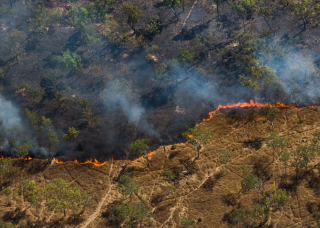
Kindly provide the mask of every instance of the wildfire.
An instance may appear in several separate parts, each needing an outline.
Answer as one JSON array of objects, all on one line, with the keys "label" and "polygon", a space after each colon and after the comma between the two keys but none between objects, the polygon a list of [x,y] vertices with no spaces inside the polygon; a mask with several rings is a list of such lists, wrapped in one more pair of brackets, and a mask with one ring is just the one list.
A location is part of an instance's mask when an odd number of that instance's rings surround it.
[{"label": "wildfire", "polygon": [[[256,102],[251,99],[250,102],[240,102],[233,104],[219,105],[217,109],[213,111],[209,112],[209,118],[205,119],[203,119],[203,122],[209,121],[212,118],[213,114],[219,110],[223,109],[239,107],[241,108],[250,107],[263,107],[269,105],[273,107],[291,108],[295,108],[298,109],[297,105],[293,104],[288,105],[278,102],[274,104],[262,103]],[[108,161],[101,162],[96,159],[91,159],[84,162],[80,162],[76,159],[72,161],[64,161],[57,159],[55,159],[55,163],[58,164],[62,164],[73,163],[82,165],[85,164],[92,164],[95,166],[101,166],[105,165]],[[150,151],[147,155],[143,155],[133,160],[127,160],[127,162],[134,162],[139,160],[144,157],[148,156],[152,156],[152,155],[154,151]],[[25,157],[19,157],[17,158],[12,158],[12,160],[41,160],[37,158]],[[193,135],[188,135],[189,139],[193,137]],[[180,145],[184,145],[186,143],[179,143]],[[6,159],[8,158],[2,157],[0,159]],[[314,108],[317,106],[308,106]],[[40,159],[46,161],[49,159]],[[112,163],[115,160],[111,159]],[[171,147],[171,144],[167,146]],[[116,161],[114,162],[118,162],[120,161]]]},{"label": "wildfire", "polygon": [[82,164],[80,165],[85,164],[92,164],[96,166],[102,166],[106,164],[107,162],[108,161],[102,162],[100,162],[96,159],[91,159],[84,162],[80,162],[76,159],[72,161],[67,161],[65,162],[61,160],[57,159],[55,159],[55,162],[58,164],[64,164],[69,163]]},{"label": "wildfire", "polygon": [[[29,157],[23,157],[13,158],[10,159],[14,160],[41,160],[37,158],[32,158],[28,156]],[[7,159],[7,157],[0,156],[2,157],[0,159]],[[49,160],[47,159],[42,159],[45,160]]]},{"label": "wildfire", "polygon": [[209,117],[210,118],[204,119],[203,118],[203,122],[209,121],[212,117],[213,113],[217,112],[218,110],[230,108],[241,107],[239,108],[252,107],[263,107],[269,105],[272,107],[277,107],[288,108],[292,107],[297,109],[298,108],[297,105],[293,104],[291,104],[287,105],[279,102],[274,103],[276,104],[261,103],[254,101],[251,98],[250,102],[240,102],[233,104],[219,105],[217,109],[208,113]]}]

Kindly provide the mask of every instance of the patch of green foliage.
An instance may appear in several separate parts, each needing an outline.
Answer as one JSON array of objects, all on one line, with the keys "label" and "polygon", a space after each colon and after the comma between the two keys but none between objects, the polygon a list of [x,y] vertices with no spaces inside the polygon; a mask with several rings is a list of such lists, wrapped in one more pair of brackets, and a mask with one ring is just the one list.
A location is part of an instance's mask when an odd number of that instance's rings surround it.
[{"label": "patch of green foliage", "polygon": [[133,156],[141,156],[146,153],[149,147],[148,144],[150,140],[148,139],[138,139],[131,144],[129,148],[130,154]]},{"label": "patch of green foliage", "polygon": [[187,49],[189,48],[184,48],[180,51],[179,56],[179,57],[183,63],[188,62],[192,62],[195,58],[194,49],[191,48]]},{"label": "patch of green foliage", "polygon": [[133,6],[131,3],[127,2],[125,3],[123,3],[123,10],[124,14],[126,14],[128,18],[127,19],[128,24],[134,29],[134,25],[138,22],[140,18],[144,17],[144,15],[143,11],[138,8],[137,6]]},{"label": "patch of green foliage", "polygon": [[147,24],[147,31],[151,33],[161,34],[160,33],[162,27],[162,23],[156,18],[158,17],[153,16],[151,22]]},{"label": "patch of green foliage", "polygon": [[86,8],[81,7],[79,10],[77,6],[72,6],[72,8],[68,11],[69,17],[66,21],[67,25],[74,27],[80,30],[80,31],[84,31],[86,24],[87,26],[89,13]]},{"label": "patch of green foliage", "polygon": [[73,127],[69,127],[67,134],[63,134],[63,139],[67,141],[73,141],[78,137],[79,131],[78,131]]},{"label": "patch of green foliage", "polygon": [[56,56],[53,60],[55,62],[59,65],[66,70],[78,71],[80,67],[81,60],[81,56],[76,54],[77,53],[70,53],[69,49],[60,56]]}]

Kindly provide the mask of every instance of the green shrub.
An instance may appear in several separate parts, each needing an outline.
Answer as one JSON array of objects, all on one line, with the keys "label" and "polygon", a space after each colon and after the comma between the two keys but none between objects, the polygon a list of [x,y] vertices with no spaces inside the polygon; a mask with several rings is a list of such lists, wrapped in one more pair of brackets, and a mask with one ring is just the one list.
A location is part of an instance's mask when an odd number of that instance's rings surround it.
[{"label": "green shrub", "polygon": [[189,62],[193,61],[195,57],[194,51],[191,47],[190,49],[185,48],[181,50],[179,54],[179,58],[180,58],[182,62]]},{"label": "green shrub", "polygon": [[176,175],[170,170],[168,171],[167,172],[166,170],[165,175],[168,179],[168,180],[173,181],[176,177]]},{"label": "green shrub", "polygon": [[175,150],[177,146],[177,144],[173,144],[171,147],[171,150]]},{"label": "green shrub", "polygon": [[195,226],[195,220],[192,218],[182,218],[181,221],[182,226],[185,228],[194,228]]}]

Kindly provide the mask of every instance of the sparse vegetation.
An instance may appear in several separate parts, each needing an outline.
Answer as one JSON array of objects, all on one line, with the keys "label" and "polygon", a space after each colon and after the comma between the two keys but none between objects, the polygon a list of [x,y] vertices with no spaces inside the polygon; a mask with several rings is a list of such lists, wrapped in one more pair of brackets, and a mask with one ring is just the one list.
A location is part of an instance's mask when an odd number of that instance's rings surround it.
[{"label": "sparse vegetation", "polygon": [[21,144],[23,145],[17,146],[17,156],[20,157],[24,157],[28,156],[29,153],[31,149],[30,145],[26,143]]},{"label": "sparse vegetation", "polygon": [[307,167],[308,163],[312,161],[315,157],[315,151],[313,147],[309,145],[299,145],[292,155],[293,161],[291,162],[291,166],[295,167],[296,171],[296,177],[298,181],[299,179],[299,175],[300,169],[305,167],[307,170]]},{"label": "sparse vegetation", "polygon": [[182,226],[185,228],[194,228],[195,226],[195,220],[191,218],[182,218],[181,221]]},{"label": "sparse vegetation", "polygon": [[69,127],[67,134],[64,134],[63,136],[64,140],[69,141],[75,142],[73,141],[78,137],[79,131],[78,131],[73,127]]},{"label": "sparse vegetation", "polygon": [[175,180],[176,176],[171,170],[167,171],[165,173],[166,178],[171,181]]},{"label": "sparse vegetation", "polygon": [[277,132],[273,131],[274,132],[271,132],[269,137],[267,139],[267,144],[272,147],[273,151],[273,161],[274,163],[275,153],[276,148],[280,148],[281,151],[284,147],[288,146],[289,142],[289,138],[286,136],[279,136]]},{"label": "sparse vegetation", "polygon": [[[84,225],[100,227],[223,227],[228,225],[236,227],[299,226],[316,226],[319,221],[319,155],[320,151],[319,108],[313,106],[319,103],[320,65],[318,54],[320,49],[318,31],[320,7],[320,0],[220,0],[206,1],[172,0],[150,1],[81,0],[75,1],[49,0],[2,0],[0,4],[0,150],[1,218],[0,227],[80,227]],[[245,103],[233,106],[226,103],[246,102],[250,99],[260,103],[251,108]],[[184,132],[185,144],[180,135],[185,125],[190,126]],[[199,124],[209,111],[210,118]],[[262,122],[262,113],[265,117],[266,126]]]},{"label": "sparse vegetation", "polygon": [[4,159],[2,157],[0,160],[0,182],[2,185],[3,178],[9,173],[12,166],[13,161],[12,161],[11,157],[8,157]]},{"label": "sparse vegetation", "polygon": [[121,192],[124,197],[130,197],[130,202],[132,199],[132,195],[137,193],[138,192],[140,188],[140,184],[136,183],[132,178],[127,175],[123,175],[121,176],[120,177],[118,187],[119,188]]},{"label": "sparse vegetation", "polygon": [[276,116],[279,112],[279,109],[270,105],[266,105],[268,106],[264,106],[262,109],[263,114],[266,116],[266,121],[268,121],[271,125],[272,127],[272,131],[274,131],[274,120]]},{"label": "sparse vegetation", "polygon": [[197,148],[198,155],[197,157],[198,159],[200,155],[200,151],[203,146],[208,143],[212,140],[212,135],[210,131],[210,130],[204,128],[200,126],[196,128],[188,128],[188,126],[184,132],[183,132],[182,136],[184,136],[188,141],[191,144]]},{"label": "sparse vegetation", "polygon": [[144,17],[144,15],[143,11],[138,8],[137,6],[133,6],[131,3],[127,2],[128,3],[123,3],[123,10],[124,14],[126,14],[128,18],[127,21],[130,26],[134,31],[135,29],[134,25],[138,22],[140,18]]},{"label": "sparse vegetation", "polygon": [[225,165],[226,171],[227,172],[228,172],[227,165],[230,159],[233,155],[232,151],[231,153],[227,148],[222,148],[221,151],[221,153],[219,157],[220,162]]}]

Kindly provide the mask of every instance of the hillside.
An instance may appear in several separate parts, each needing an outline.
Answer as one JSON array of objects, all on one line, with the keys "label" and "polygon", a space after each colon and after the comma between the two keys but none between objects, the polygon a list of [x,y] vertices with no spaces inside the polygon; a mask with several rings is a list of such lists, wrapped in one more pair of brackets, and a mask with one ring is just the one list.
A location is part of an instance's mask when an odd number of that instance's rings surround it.
[{"label": "hillside", "polygon": [[[190,144],[180,144],[173,150],[168,146],[158,148],[149,158],[149,167],[144,157],[135,162],[123,161],[108,161],[104,166],[95,166],[91,164],[81,165],[72,163],[45,165],[45,161],[37,160],[25,161],[21,160],[15,161],[6,181],[6,185],[12,185],[13,193],[9,198],[13,203],[10,207],[6,206],[6,197],[1,196],[2,219],[19,227],[120,227],[122,223],[112,222],[110,215],[110,211],[113,205],[119,207],[121,203],[121,194],[118,185],[120,175],[128,175],[141,185],[140,189],[132,198],[132,203],[143,200],[154,215],[148,224],[145,219],[142,227],[182,227],[180,222],[181,218],[192,218],[196,220],[196,227],[228,227],[228,214],[237,208],[242,207],[246,209],[252,208],[252,203],[257,201],[257,195],[253,190],[247,194],[240,193],[241,188],[242,172],[239,167],[245,164],[251,165],[255,175],[264,181],[264,192],[272,192],[272,186],[285,188],[289,194],[285,204],[278,209],[273,208],[270,217],[266,223],[268,227],[316,227],[315,216],[319,209],[319,157],[309,163],[307,169],[301,168],[299,181],[296,180],[294,167],[288,166],[288,179],[286,184],[284,178],[284,165],[276,154],[274,164],[272,160],[272,147],[267,145],[266,139],[271,131],[271,125],[265,122],[259,108],[235,108],[231,109],[222,109],[212,114],[212,118],[201,125],[207,129],[213,134],[213,141],[201,149],[199,159],[194,159],[198,156],[196,149]],[[26,178],[33,180],[40,186],[51,181],[55,178],[60,178],[71,181],[72,185],[80,187],[81,191],[92,194],[95,203],[82,215],[73,215],[69,210],[65,218],[62,213],[49,212],[43,207],[36,210],[18,196],[17,189],[20,181]],[[311,144],[314,132],[320,128],[319,107],[313,108],[281,108],[274,122],[275,130],[281,135],[287,135],[291,140],[287,149],[292,155],[299,145]],[[228,165],[228,173],[219,160],[220,149],[225,147],[234,153]],[[176,177],[176,181],[169,181],[164,175],[167,170],[172,170]],[[167,184],[175,186],[174,196],[161,188]],[[292,157],[289,163],[294,162]]]},{"label": "hillside", "polygon": [[[285,0],[267,1],[223,0],[183,1],[169,0],[150,1],[144,0],[125,1],[113,0],[70,1],[56,0],[9,0],[0,2],[0,85],[3,105],[8,101],[17,109],[19,131],[38,145],[29,153],[37,157],[63,157],[68,160],[76,158],[83,161],[89,158],[108,160],[112,158],[127,159],[129,145],[138,138],[150,138],[152,149],[164,144],[172,144],[182,141],[181,133],[186,125],[191,126],[200,121],[219,104],[231,103],[253,99],[262,102],[274,102],[293,103],[304,106],[318,104],[319,66],[319,4],[318,0],[299,1]],[[25,138],[9,132],[12,126],[5,126],[0,136],[4,141],[15,140],[18,147],[26,142]],[[80,133],[73,143],[65,142],[63,135],[72,127]],[[16,156],[16,151],[7,146],[2,149],[3,154]],[[13,111],[3,111],[0,117],[4,121]],[[42,116],[52,123],[43,128]],[[55,139],[53,144],[46,138]]]},{"label": "hillside", "polygon": [[[86,227],[90,228],[115,227],[209,227],[317,227],[320,223],[319,184],[320,124],[319,120],[320,52],[319,40],[320,0],[4,0],[0,1],[0,228],[45,227]],[[228,104],[240,102],[234,106]]]}]

